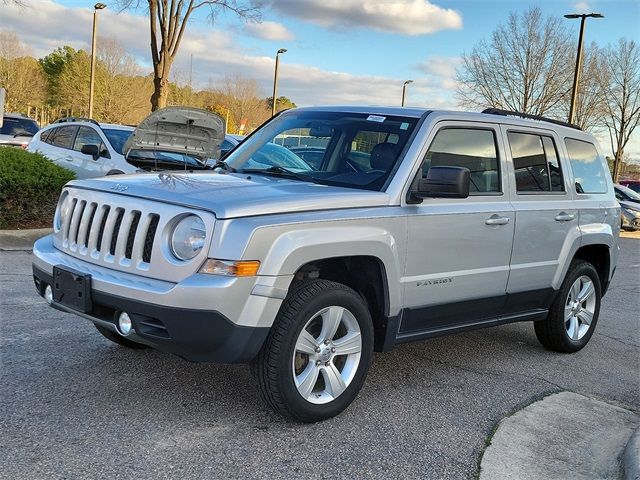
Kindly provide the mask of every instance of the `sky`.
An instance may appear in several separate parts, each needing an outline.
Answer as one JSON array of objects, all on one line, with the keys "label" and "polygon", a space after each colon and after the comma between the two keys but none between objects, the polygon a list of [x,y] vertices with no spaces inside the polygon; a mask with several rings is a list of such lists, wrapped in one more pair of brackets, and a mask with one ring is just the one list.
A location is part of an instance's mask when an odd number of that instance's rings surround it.
[{"label": "sky", "polygon": [[[615,42],[621,37],[640,40],[640,2],[636,0],[539,0],[535,1],[471,0],[264,0],[261,23],[245,23],[230,14],[219,14],[212,24],[203,9],[195,15],[182,43],[175,69],[187,79],[192,54],[194,88],[203,88],[227,75],[237,73],[257,80],[265,97],[271,95],[275,52],[281,47],[289,50],[281,56],[278,94],[286,96],[299,105],[338,104],[396,105],[400,103],[403,81],[414,80],[407,90],[407,105],[455,109],[455,70],[463,53],[468,52],[481,40],[489,37],[498,24],[505,22],[510,12],[522,12],[533,6],[540,7],[544,14],[560,17],[567,13],[603,13],[605,19],[588,19],[584,41],[604,45]],[[43,56],[62,44],[85,49],[90,42],[93,1],[69,0],[26,0],[27,8],[0,6],[0,30],[13,30],[37,57]],[[143,10],[118,11],[114,2],[106,9],[99,12],[98,35],[116,37],[139,62],[150,69],[148,31],[148,23]],[[628,152],[640,159],[640,132],[635,134]],[[572,30],[577,42],[579,20],[564,20]]]}]

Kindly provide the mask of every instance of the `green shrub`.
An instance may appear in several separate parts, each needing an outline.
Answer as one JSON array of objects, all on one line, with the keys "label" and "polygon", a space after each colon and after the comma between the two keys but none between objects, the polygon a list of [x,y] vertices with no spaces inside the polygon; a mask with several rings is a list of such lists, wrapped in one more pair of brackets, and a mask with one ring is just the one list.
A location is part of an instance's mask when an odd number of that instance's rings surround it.
[{"label": "green shrub", "polygon": [[74,178],[74,174],[70,171],[54,164],[42,155],[28,152],[18,148],[8,147],[0,147],[0,229],[13,229],[50,227],[61,188],[70,180]]}]

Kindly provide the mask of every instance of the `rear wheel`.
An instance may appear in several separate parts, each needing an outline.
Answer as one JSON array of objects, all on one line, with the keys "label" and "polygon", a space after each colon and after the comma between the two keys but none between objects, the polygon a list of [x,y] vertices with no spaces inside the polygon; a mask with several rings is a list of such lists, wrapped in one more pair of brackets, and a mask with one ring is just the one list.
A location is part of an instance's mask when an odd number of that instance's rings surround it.
[{"label": "rear wheel", "polygon": [[125,347],[135,349],[144,349],[149,348],[148,346],[143,344],[132,341],[98,324],[94,324],[96,328],[104,337],[113,342]]},{"label": "rear wheel", "polygon": [[335,416],[347,408],[357,395],[363,384],[370,364],[373,348],[373,326],[367,306],[357,293],[345,285],[325,280],[315,280],[299,287],[289,294],[282,307],[265,345],[253,365],[263,399],[277,411],[287,417],[304,422],[315,422]]},{"label": "rear wheel", "polygon": [[547,317],[544,321],[535,322],[535,332],[542,345],[548,349],[560,352],[572,353],[581,349],[587,344],[594,332],[598,318],[601,300],[601,287],[599,277],[596,270],[590,263],[580,260],[573,261]]}]

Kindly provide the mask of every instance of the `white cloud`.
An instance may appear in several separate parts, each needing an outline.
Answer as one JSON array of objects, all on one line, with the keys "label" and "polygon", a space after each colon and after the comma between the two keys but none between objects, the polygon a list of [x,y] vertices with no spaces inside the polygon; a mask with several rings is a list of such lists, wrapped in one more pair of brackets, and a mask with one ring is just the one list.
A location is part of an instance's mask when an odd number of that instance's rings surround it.
[{"label": "white cloud", "polygon": [[245,26],[245,32],[251,36],[266,40],[277,41],[286,41],[294,39],[294,35],[283,25],[279,23],[270,21],[264,21],[260,23],[250,23]]},{"label": "white cloud", "polygon": [[456,76],[456,69],[461,64],[461,57],[448,57],[432,56],[416,66],[419,70],[429,75],[444,78],[454,79]]},{"label": "white cloud", "polygon": [[586,1],[578,1],[573,4],[573,6],[575,13],[590,13],[593,11],[592,7],[590,3]]},{"label": "white cloud", "polygon": [[[403,79],[371,75],[356,75],[344,72],[327,71],[310,65],[288,63],[285,56],[280,66],[279,94],[289,97],[300,106],[325,104],[400,105]],[[265,97],[270,94],[273,79],[274,59],[266,56],[256,55],[252,49],[244,48],[236,32],[230,29],[201,29],[194,23],[185,33],[175,68],[185,68],[189,63],[189,57],[193,53],[193,75],[195,88],[202,88],[228,75],[237,73],[245,77],[257,79]],[[0,30],[14,30],[32,50],[37,57],[42,57],[60,46],[69,45],[75,48],[87,48],[91,39],[91,21],[92,13],[90,9],[64,7],[52,0],[41,0],[37,9],[4,7],[0,19]],[[127,12],[119,13],[108,9],[100,12],[98,31],[99,37],[114,37],[150,71],[148,31],[148,18]],[[428,78],[416,78],[415,83],[409,86],[407,93],[407,105],[455,108],[451,92],[442,86],[442,82]]]},{"label": "white cloud", "polygon": [[457,11],[440,7],[426,0],[309,0],[305,1],[295,0],[272,0],[272,5],[284,14],[325,27],[344,29],[351,27],[358,27],[371,28],[382,31],[407,35],[420,35],[433,33],[442,30],[462,28],[462,17]]}]

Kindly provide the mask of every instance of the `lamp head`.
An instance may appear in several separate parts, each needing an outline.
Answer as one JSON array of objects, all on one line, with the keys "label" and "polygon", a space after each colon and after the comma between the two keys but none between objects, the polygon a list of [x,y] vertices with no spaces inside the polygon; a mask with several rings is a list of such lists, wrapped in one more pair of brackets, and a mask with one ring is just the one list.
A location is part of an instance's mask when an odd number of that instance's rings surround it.
[{"label": "lamp head", "polygon": [[410,84],[414,82],[413,80],[406,80],[404,83],[404,85],[406,85]]},{"label": "lamp head", "polygon": [[107,7],[107,5],[103,3],[97,3],[94,5],[94,9],[97,10],[99,10],[103,9]]},{"label": "lamp head", "polygon": [[278,50],[277,53],[278,55],[287,52],[287,49],[282,48]]}]

